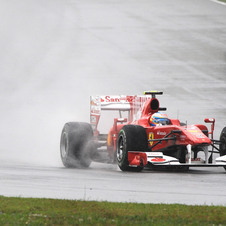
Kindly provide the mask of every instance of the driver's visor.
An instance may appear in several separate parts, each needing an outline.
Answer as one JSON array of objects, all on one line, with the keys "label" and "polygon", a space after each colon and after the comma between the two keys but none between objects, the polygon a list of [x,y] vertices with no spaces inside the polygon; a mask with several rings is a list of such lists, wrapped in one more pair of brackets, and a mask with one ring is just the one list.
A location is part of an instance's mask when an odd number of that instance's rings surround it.
[{"label": "driver's visor", "polygon": [[166,124],[169,124],[169,119],[165,118],[156,118],[151,121],[157,124],[164,124],[162,125]]}]

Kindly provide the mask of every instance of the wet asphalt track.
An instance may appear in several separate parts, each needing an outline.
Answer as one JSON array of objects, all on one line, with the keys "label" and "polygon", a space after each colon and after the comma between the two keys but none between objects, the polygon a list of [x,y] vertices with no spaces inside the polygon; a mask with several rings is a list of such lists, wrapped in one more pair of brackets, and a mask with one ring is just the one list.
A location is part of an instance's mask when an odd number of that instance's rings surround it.
[{"label": "wet asphalt track", "polygon": [[141,173],[123,173],[114,165],[93,163],[89,169],[66,169],[62,167],[59,156],[59,142],[61,130],[65,121],[89,121],[89,96],[101,94],[138,94],[150,89],[163,90],[165,95],[159,98],[161,105],[168,108],[168,115],[190,123],[202,123],[205,117],[216,117],[216,139],[226,124],[226,6],[207,0],[178,0],[138,1],[93,1],[58,0],[38,1],[32,0],[10,1],[2,0],[0,4],[1,33],[0,42],[0,123],[1,127],[0,170],[0,195],[11,196],[60,198],[67,199],[100,200],[131,202],[173,203],[226,205],[225,173],[223,168],[194,168],[185,173],[146,170]]},{"label": "wet asphalt track", "polygon": [[2,195],[9,196],[34,197],[41,197],[67,199],[90,200],[121,202],[156,203],[172,203],[191,204],[221,205],[225,205],[226,201],[225,186],[225,171],[221,168],[208,168],[192,169],[187,172],[159,171],[145,170],[141,173],[121,172],[116,165],[112,165],[97,163],[93,163],[89,169],[69,169],[58,167],[33,166],[29,164],[13,164],[3,163],[0,168],[1,178],[1,186],[0,190]]}]

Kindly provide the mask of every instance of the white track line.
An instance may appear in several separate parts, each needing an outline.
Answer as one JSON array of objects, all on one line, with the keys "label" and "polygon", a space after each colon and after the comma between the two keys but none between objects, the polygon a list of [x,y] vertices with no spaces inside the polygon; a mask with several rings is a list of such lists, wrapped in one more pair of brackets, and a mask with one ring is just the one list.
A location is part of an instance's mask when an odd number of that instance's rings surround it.
[{"label": "white track line", "polygon": [[226,3],[216,0],[209,0],[211,1],[222,5],[226,5]]}]

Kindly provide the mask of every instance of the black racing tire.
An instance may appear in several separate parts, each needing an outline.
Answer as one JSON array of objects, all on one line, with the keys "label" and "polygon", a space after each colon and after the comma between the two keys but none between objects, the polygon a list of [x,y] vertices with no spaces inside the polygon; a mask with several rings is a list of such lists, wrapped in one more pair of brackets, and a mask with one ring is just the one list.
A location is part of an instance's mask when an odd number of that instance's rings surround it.
[{"label": "black racing tire", "polygon": [[90,124],[89,123],[77,122],[69,122],[64,125],[61,135],[60,146],[60,152],[62,161],[64,166],[68,168],[86,168],[90,166],[91,162],[91,149],[90,144],[92,141],[93,135],[93,131]]},{"label": "black racing tire", "polygon": [[[220,156],[226,155],[226,127],[224,127],[221,133],[220,138],[220,147],[219,145],[220,152]],[[224,166],[225,171],[226,170],[226,166]]]},{"label": "black racing tire", "polygon": [[143,152],[147,150],[148,146],[148,142],[147,135],[145,130],[142,126],[136,125],[125,125],[120,131],[118,135],[117,144],[116,157],[119,168],[123,171],[140,171],[142,170],[144,166],[133,167],[129,166],[128,155],[128,151],[136,151]]}]

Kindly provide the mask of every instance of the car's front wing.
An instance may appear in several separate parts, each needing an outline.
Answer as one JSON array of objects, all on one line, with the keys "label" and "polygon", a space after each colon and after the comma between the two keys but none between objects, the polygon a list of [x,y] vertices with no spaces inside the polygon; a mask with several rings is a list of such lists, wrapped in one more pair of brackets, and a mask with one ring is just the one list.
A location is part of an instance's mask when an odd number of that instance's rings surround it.
[{"label": "car's front wing", "polygon": [[128,157],[129,165],[134,167],[139,166],[146,166],[147,164],[151,164],[157,166],[181,166],[202,167],[212,167],[225,166],[226,168],[226,155],[222,156],[219,157],[214,160],[213,163],[207,163],[209,162],[200,158],[192,159],[193,158],[187,159],[186,163],[180,163],[178,159],[170,156],[165,155],[161,152],[143,152],[129,151],[128,153]]}]

